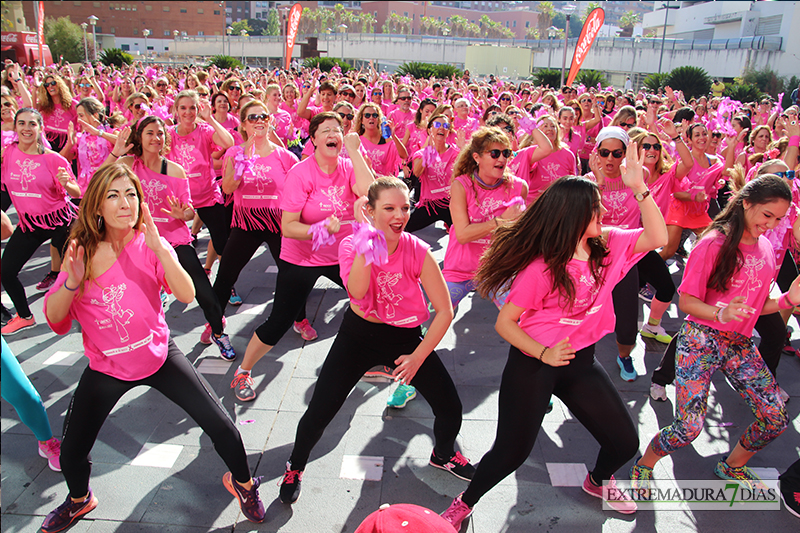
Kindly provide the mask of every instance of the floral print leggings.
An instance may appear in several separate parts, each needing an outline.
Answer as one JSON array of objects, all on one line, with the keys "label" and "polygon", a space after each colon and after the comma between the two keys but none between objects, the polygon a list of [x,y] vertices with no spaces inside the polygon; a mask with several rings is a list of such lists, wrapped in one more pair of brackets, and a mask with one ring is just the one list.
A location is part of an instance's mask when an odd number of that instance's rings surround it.
[{"label": "floral print leggings", "polygon": [[689,444],[699,435],[705,420],[711,378],[715,371],[721,370],[735,389],[746,401],[756,418],[739,440],[745,450],[755,453],[781,434],[788,427],[788,416],[775,379],[766,366],[750,338],[736,332],[726,332],[687,321],[681,326],[677,340],[676,367],[676,416],[671,425],[660,430],[651,441],[650,446],[658,456],[663,457]]}]

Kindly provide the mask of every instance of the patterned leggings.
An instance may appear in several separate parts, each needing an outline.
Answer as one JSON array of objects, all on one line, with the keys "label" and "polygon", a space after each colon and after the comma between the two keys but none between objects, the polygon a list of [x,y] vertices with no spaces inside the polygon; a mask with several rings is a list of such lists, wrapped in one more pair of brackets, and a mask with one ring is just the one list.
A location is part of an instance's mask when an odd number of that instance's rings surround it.
[{"label": "patterned leggings", "polygon": [[721,370],[732,385],[748,404],[756,418],[739,440],[743,448],[750,452],[756,452],[776,438],[788,427],[788,417],[784,403],[778,391],[777,383],[756,350],[751,339],[735,332],[725,332],[687,321],[682,325],[678,335],[676,359],[676,416],[671,425],[660,430],[649,444],[658,456],[663,457],[689,444],[699,435],[704,423],[711,378],[716,370]]}]

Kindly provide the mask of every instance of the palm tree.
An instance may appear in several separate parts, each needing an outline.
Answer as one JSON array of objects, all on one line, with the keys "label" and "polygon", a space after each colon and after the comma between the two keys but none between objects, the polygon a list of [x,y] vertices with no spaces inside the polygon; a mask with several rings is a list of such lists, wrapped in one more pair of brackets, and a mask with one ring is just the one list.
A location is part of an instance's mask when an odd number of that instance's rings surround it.
[{"label": "palm tree", "polygon": [[376,22],[376,17],[371,13],[367,12],[363,12],[360,16],[362,32],[367,33],[374,33],[374,25]]},{"label": "palm tree", "polygon": [[602,2],[590,2],[584,11],[581,16],[581,22],[585,22],[585,21],[588,16],[594,9],[603,7],[602,6]]},{"label": "palm tree", "polygon": [[632,11],[627,11],[620,19],[621,37],[631,37],[633,33],[634,26],[640,22],[640,16],[636,13]]},{"label": "palm tree", "polygon": [[450,17],[449,26],[450,34],[455,37],[461,37],[466,36],[466,28],[469,21],[464,17],[455,15]]},{"label": "palm tree", "polygon": [[547,31],[547,28],[551,26],[552,19],[555,14],[555,10],[551,1],[543,1],[539,2],[536,9],[539,13],[537,26],[539,30],[539,35],[545,35]]}]

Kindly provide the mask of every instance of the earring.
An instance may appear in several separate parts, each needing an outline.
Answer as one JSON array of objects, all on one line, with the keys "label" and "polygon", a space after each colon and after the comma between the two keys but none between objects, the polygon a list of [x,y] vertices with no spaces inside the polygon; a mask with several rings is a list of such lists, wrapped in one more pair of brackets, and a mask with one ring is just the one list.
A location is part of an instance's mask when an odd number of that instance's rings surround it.
[{"label": "earring", "polygon": [[104,225],[104,221],[103,217],[99,215],[98,217],[97,224],[99,230],[102,230]]}]

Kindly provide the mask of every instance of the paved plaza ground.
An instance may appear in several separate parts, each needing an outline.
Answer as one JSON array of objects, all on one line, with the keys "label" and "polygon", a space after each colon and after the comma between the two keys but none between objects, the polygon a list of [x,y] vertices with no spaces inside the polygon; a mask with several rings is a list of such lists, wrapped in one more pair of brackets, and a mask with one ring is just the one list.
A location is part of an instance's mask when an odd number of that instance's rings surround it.
[{"label": "paved plaza ground", "polygon": [[[344,290],[321,280],[308,300],[307,313],[320,338],[308,343],[291,331],[253,370],[258,399],[245,405],[235,400],[229,385],[237,365],[219,359],[217,347],[199,344],[204,318],[196,303],[186,306],[171,298],[166,316],[177,344],[216,390],[241,431],[254,475],[265,477],[260,492],[267,508],[267,520],[259,526],[246,521],[221,481],[226,469],[209,440],[187,416],[157,392],[140,387],[124,396],[104,425],[93,451],[92,487],[100,505],[70,530],[77,533],[130,532],[278,531],[288,533],[353,532],[361,521],[383,503],[414,503],[441,512],[468,484],[427,464],[432,447],[432,412],[420,396],[401,411],[385,408],[392,384],[360,381],[312,453],[299,502],[290,507],[279,502],[277,485],[289,455],[297,425],[311,396],[319,370],[338,329],[347,302]],[[631,517],[601,509],[601,502],[583,492],[579,486],[586,468],[592,468],[599,446],[557,398],[552,412],[546,416],[535,447],[525,464],[480,500],[463,531],[480,533],[545,531],[564,532],[796,532],[800,523],[783,508],[779,511],[641,511]],[[491,303],[473,295],[461,302],[452,326],[437,351],[453,377],[464,405],[464,421],[458,442],[464,454],[476,463],[492,444],[496,428],[498,388],[509,345],[493,330],[497,311]],[[67,336],[56,336],[44,322],[43,295],[34,288],[50,267],[47,247],[42,247],[21,274],[38,326],[6,338],[44,400],[55,434],[60,434],[71,396],[86,363],[77,323]],[[51,471],[37,452],[35,439],[8,403],[2,401],[2,532],[38,532],[45,515],[67,497],[63,475]],[[658,463],[655,478],[714,480],[713,467],[754,419],[746,405],[719,374],[714,377],[706,427],[695,443]],[[228,328],[240,361],[251,334],[271,310],[276,271],[272,257],[262,248],[243,272],[236,286],[245,303],[239,309],[228,306]],[[609,373],[638,426],[642,450],[657,429],[672,421],[675,387],[667,386],[668,402],[656,403],[648,398],[649,376],[628,384],[618,377],[615,340],[612,334],[598,343],[596,356]],[[750,461],[750,465],[782,473],[800,454],[800,358],[783,356],[778,372],[780,382],[793,398],[788,404],[790,428]],[[633,357],[639,376],[653,372],[665,346],[640,340]],[[436,258],[442,260],[447,237],[440,227],[429,227],[419,234],[432,244]],[[670,334],[676,332],[683,318],[674,304],[663,321]],[[618,472],[619,479],[628,479],[629,463]],[[365,475],[378,480],[349,479]]]}]

